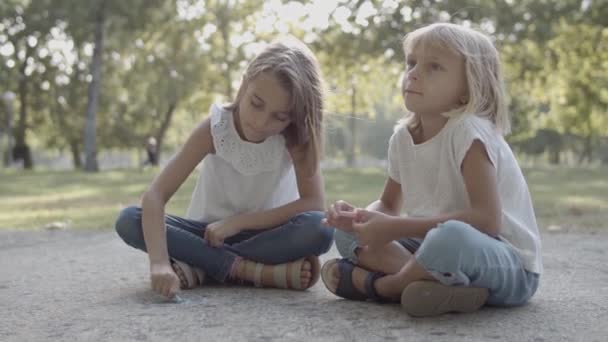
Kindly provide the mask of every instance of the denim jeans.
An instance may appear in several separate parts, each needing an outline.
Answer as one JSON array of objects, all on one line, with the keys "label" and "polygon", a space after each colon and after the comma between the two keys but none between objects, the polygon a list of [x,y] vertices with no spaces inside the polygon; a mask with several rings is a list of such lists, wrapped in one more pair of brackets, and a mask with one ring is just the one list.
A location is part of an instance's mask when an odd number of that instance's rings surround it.
[{"label": "denim jeans", "polygon": [[[424,239],[401,239],[397,241],[414,255],[418,263],[438,281],[445,285],[452,286],[467,286],[487,288],[489,292],[488,304],[500,306],[512,306],[524,304],[536,292],[539,282],[539,274],[525,270],[518,254],[508,244],[483,233],[471,226],[461,221],[452,220],[441,224],[429,231]],[[335,236],[337,249],[342,256],[356,262],[356,249],[358,245],[356,239],[353,235],[337,230]]]},{"label": "denim jeans", "polygon": [[[287,222],[275,228],[262,230],[244,231],[226,239],[223,247],[212,247],[203,237],[207,223],[187,219],[172,215],[165,215],[165,220],[168,252],[170,257],[201,269],[210,277],[220,282],[225,281],[237,256],[253,261],[265,264],[280,264],[289,262],[313,255],[319,256],[329,250],[333,241],[334,229],[324,227],[321,223],[323,212],[310,211],[297,215]],[[146,251],[142,228],[142,220],[141,207],[129,207],[122,210],[115,224],[115,228],[119,236],[129,245],[142,251]]]}]

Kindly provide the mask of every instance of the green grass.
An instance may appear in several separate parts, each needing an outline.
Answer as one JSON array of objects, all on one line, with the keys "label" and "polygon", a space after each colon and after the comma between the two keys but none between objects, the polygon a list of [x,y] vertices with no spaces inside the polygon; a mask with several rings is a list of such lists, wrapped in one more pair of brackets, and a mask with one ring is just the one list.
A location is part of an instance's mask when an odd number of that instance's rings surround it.
[{"label": "green grass", "polygon": [[[156,169],[111,171],[94,174],[79,172],[28,172],[0,171],[0,229],[41,229],[54,222],[61,222],[74,229],[86,229],[111,228],[116,215],[122,207],[139,203],[139,197],[158,171]],[[608,168],[535,167],[524,170],[533,195],[536,212],[542,227],[558,226],[565,230],[608,230],[608,176]],[[325,171],[327,202],[343,199],[359,206],[364,206],[380,194],[385,180],[385,171],[378,169],[339,169]],[[193,174],[171,200],[166,212],[184,215],[196,179]]]},{"label": "green grass", "polygon": [[523,169],[531,191],[536,213],[540,226],[546,228],[553,226],[562,227],[563,230],[608,230],[608,168],[604,167],[586,168],[546,167]]}]

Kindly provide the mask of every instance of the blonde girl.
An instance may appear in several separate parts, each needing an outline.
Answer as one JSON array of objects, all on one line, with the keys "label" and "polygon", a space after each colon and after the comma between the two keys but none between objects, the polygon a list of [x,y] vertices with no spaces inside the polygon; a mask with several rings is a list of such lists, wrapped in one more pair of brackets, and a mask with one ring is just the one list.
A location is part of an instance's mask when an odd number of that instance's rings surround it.
[{"label": "blonde girl", "polygon": [[485,304],[507,306],[524,304],[535,293],[542,270],[540,240],[529,190],[515,157],[503,137],[510,130],[499,54],[488,37],[476,31],[459,25],[440,23],[415,30],[405,37],[406,70],[401,88],[408,115],[396,128],[389,142],[387,179],[381,197],[364,209],[355,208],[344,201],[338,201],[327,210],[327,224],[336,227],[336,245],[343,258],[329,261],[322,268],[322,278],[329,290],[342,297],[359,300],[400,301],[406,312],[414,316],[429,316],[449,312],[469,312],[477,310]]}]

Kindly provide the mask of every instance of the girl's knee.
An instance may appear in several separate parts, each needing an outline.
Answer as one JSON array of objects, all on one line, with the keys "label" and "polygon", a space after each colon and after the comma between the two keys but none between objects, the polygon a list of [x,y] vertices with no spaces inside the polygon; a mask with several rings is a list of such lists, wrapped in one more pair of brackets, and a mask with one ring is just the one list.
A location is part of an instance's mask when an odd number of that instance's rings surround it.
[{"label": "girl's knee", "polygon": [[451,250],[455,248],[460,249],[466,249],[472,247],[470,245],[474,243],[473,235],[477,233],[475,229],[466,223],[455,220],[450,220],[438,225],[437,227],[429,231],[424,239],[423,243],[427,245],[433,246],[433,249],[445,251]]},{"label": "girl's knee", "polygon": [[131,206],[126,208],[121,211],[116,221],[115,225],[115,229],[117,233],[124,241],[128,243],[143,237],[141,225],[141,208],[135,206]]},{"label": "girl's knee", "polygon": [[468,285],[471,281],[469,277],[478,265],[474,265],[479,256],[481,246],[480,241],[481,233],[471,226],[463,222],[454,220],[450,220],[437,226],[428,232],[416,254],[416,260],[439,281],[446,285]]},{"label": "girl's knee", "polygon": [[[421,245],[416,254],[417,261],[424,263],[426,267],[437,268],[452,268],[466,260],[474,259],[479,248],[476,234],[483,234],[464,222],[451,220],[444,223],[440,224],[435,228],[430,230],[426,235]],[[452,267],[447,267],[448,264],[454,266]]]},{"label": "girl's knee", "polygon": [[331,247],[334,237],[334,228],[326,227],[322,222],[325,213],[318,211],[310,211],[298,215],[292,221],[304,229],[299,230],[303,236],[299,237],[308,244],[314,246],[318,246],[317,254],[321,254],[327,252]]}]

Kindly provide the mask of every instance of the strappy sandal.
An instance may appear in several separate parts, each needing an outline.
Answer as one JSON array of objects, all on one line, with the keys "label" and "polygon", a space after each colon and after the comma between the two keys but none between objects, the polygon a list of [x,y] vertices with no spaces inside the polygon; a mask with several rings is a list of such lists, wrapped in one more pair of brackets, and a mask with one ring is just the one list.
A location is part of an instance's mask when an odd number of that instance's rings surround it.
[{"label": "strappy sandal", "polygon": [[[385,276],[387,274],[380,272],[369,272],[365,279],[364,292],[362,292],[355,288],[352,281],[352,275],[353,271],[357,266],[347,259],[332,259],[325,263],[321,271],[321,275],[323,282],[328,290],[338,296],[346,299],[364,301],[369,299],[380,303],[395,302],[397,301],[380,295],[379,295],[375,289],[374,284],[380,278]],[[330,271],[333,265],[337,265],[340,278],[335,292],[330,289],[329,282],[332,277]]]},{"label": "strappy sandal", "polygon": [[[317,256],[311,256],[291,262],[275,265],[265,265],[261,263],[255,263],[253,285],[257,287],[271,287],[287,289],[304,290],[313,286],[320,279],[320,263]],[[308,286],[304,286],[301,281],[301,272],[303,264],[306,261],[310,262],[311,266],[311,278]],[[273,267],[273,281],[271,284],[262,282],[263,268],[266,266]]]},{"label": "strappy sandal", "polygon": [[183,262],[174,259],[170,259],[171,265],[174,271],[177,275],[180,280],[180,289],[191,289],[201,285],[205,282],[206,275],[202,270],[191,266]]}]

